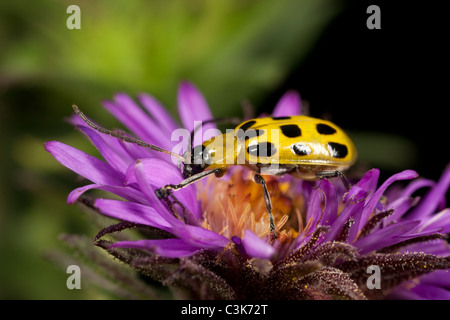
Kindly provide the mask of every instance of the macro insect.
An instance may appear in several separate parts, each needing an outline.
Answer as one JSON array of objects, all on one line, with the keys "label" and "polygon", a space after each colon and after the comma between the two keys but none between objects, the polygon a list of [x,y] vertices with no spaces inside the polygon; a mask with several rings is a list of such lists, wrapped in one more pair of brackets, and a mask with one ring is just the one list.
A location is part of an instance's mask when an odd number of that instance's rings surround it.
[{"label": "macro insect", "polygon": [[[166,200],[170,197],[185,209],[171,193],[213,174],[217,177],[222,177],[232,165],[245,165],[254,172],[254,181],[262,186],[267,213],[269,218],[270,232],[277,238],[270,195],[263,175],[280,175],[289,174],[295,177],[306,180],[316,180],[335,177],[340,177],[348,189],[350,185],[342,172],[353,164],[357,158],[357,150],[349,136],[340,128],[330,121],[304,116],[270,117],[252,119],[239,124],[232,130],[205,141],[199,145],[191,147],[183,156],[137,139],[126,136],[122,133],[106,129],[94,123],[85,116],[78,107],[74,105],[73,109],[90,127],[102,133],[110,135],[119,139],[174,156],[183,164],[182,175],[184,180],[175,185],[171,184],[165,185],[155,191],[158,198]],[[198,127],[191,132],[191,143]],[[210,120],[202,123],[215,122],[217,120]]]}]

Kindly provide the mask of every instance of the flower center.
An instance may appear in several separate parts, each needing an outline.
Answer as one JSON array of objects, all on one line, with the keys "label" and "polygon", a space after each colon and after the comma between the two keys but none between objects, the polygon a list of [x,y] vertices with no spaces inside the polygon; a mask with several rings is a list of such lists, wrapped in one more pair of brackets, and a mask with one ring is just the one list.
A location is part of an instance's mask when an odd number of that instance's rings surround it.
[{"label": "flower center", "polygon": [[[204,220],[203,227],[216,232],[230,239],[234,236],[243,237],[246,229],[250,230],[262,238],[268,235],[270,231],[269,220],[264,198],[262,186],[253,181],[251,171],[245,168],[235,167],[221,180],[211,175],[205,182],[197,184],[197,195],[202,207]],[[290,181],[282,181],[271,176],[264,176],[270,195],[273,208],[272,212],[277,229],[280,233],[280,238],[285,240],[292,239],[298,234],[300,212],[293,209],[298,205],[298,199],[293,199],[291,189],[292,185]]]}]

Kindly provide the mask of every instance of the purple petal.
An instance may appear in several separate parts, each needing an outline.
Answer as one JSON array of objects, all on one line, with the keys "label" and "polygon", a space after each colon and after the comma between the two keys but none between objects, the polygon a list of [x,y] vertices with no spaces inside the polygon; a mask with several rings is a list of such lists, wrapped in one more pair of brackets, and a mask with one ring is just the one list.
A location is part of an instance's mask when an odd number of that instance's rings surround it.
[{"label": "purple petal", "polygon": [[401,251],[407,251],[424,252],[428,254],[432,254],[442,256],[447,256],[449,255],[448,248],[448,244],[447,240],[432,240],[430,241],[422,242],[414,244],[410,246],[406,247]]},{"label": "purple petal", "polygon": [[[150,158],[137,161],[135,167],[135,180],[141,190],[148,198],[148,200],[161,217],[163,217],[173,228],[172,233],[182,239],[198,248],[205,248],[217,250],[223,249],[229,242],[229,240],[215,232],[199,227],[191,225],[187,225],[183,222],[174,217],[172,213],[168,211],[161,201],[155,196],[155,191],[151,186],[162,177],[165,173],[169,172],[165,166],[167,163],[157,159]],[[143,162],[145,162],[153,168],[159,169],[152,174],[150,174]],[[167,179],[171,179],[169,174]],[[169,164],[171,167],[173,170],[173,166]],[[158,166],[153,166],[158,163]]]},{"label": "purple petal", "polygon": [[402,287],[400,288],[396,288],[394,289],[388,294],[387,299],[390,300],[423,300],[420,296],[408,289]]},{"label": "purple petal", "polygon": [[360,248],[360,254],[365,254],[369,252],[383,248],[397,243],[406,240],[405,238],[399,238],[399,236],[409,232],[419,225],[420,221],[405,221],[390,225],[382,229],[380,229],[360,239],[353,243],[354,247]]},{"label": "purple petal", "polygon": [[[199,121],[204,121],[213,119],[213,116],[205,99],[198,89],[191,83],[185,81],[180,84],[178,92],[178,109],[184,128],[192,132],[197,125]],[[193,146],[199,145],[204,141],[218,134],[209,129],[216,129],[215,124],[209,123],[211,124],[202,125],[201,129],[197,131],[194,137]]]},{"label": "purple petal", "polygon": [[[148,134],[150,130],[149,129],[153,127],[153,123],[145,113],[136,105],[131,100],[129,97],[126,102],[124,95],[116,95],[116,98],[122,96],[122,99],[119,99],[120,102],[114,101],[104,101],[103,106],[120,121],[133,133],[139,138],[147,141],[151,140]],[[156,142],[153,139],[151,142],[152,143]],[[144,120],[148,120],[147,122]]]},{"label": "purple petal", "polygon": [[395,221],[399,221],[403,216],[411,207],[414,203],[414,199],[412,199],[409,197],[399,197],[399,198],[395,200],[387,206],[386,210],[393,209],[394,209],[394,213],[391,215],[385,218],[382,222],[384,226],[388,225],[392,222]]},{"label": "purple petal", "polygon": [[[350,218],[355,217],[361,214],[364,204],[363,202],[357,202],[350,205],[346,206],[336,219],[334,221],[328,233],[326,233],[323,242],[331,241],[335,239],[341,232],[344,225]],[[353,239],[354,235],[356,235],[356,229],[354,225],[350,229],[349,239]],[[352,236],[352,230],[355,233]]]},{"label": "purple petal", "polygon": [[336,191],[332,183],[325,179],[320,182],[319,189],[323,190],[325,197],[325,208],[323,212],[323,217],[321,220],[321,225],[330,225],[333,223],[337,216],[338,205],[338,201]]},{"label": "purple petal", "polygon": [[365,190],[369,193],[375,191],[377,186],[380,173],[379,169],[374,168],[365,173],[364,175],[357,184],[359,187]]},{"label": "purple petal", "polygon": [[172,225],[180,227],[183,227],[184,223],[174,217],[172,213],[168,211],[161,201],[161,200],[157,198],[155,191],[151,186],[148,178],[152,176],[148,174],[146,169],[140,160],[138,160],[135,165],[135,173],[136,181],[140,189],[144,194],[147,198],[149,202],[160,215],[167,221]]},{"label": "purple petal", "polygon": [[171,231],[172,226],[164,219],[151,207],[136,203],[115,200],[103,199],[96,199],[94,205],[98,209],[100,213],[116,219],[155,227],[167,231]]},{"label": "purple petal", "polygon": [[141,192],[131,187],[111,186],[96,184],[91,184],[78,188],[74,189],[68,196],[67,201],[68,204],[72,204],[76,202],[81,195],[85,192],[92,189],[98,189],[110,192],[126,200],[146,204],[148,204],[148,201]]},{"label": "purple petal", "polygon": [[437,183],[433,181],[426,179],[418,179],[414,181],[413,181],[406,186],[403,191],[401,195],[401,196],[410,197],[415,192],[419,189],[427,187],[432,187]]},{"label": "purple petal", "polygon": [[[113,145],[108,143],[100,136],[98,132],[92,129],[85,126],[78,126],[79,130],[83,132],[89,139],[94,146],[98,149],[102,156],[106,161],[109,164],[117,171],[125,174],[128,167],[134,161],[124,149],[117,144]],[[119,147],[121,149],[116,149],[115,147]]]},{"label": "purple petal", "polygon": [[434,235],[438,233],[442,233],[442,227],[428,228],[425,230],[421,230],[420,227],[420,223],[417,227],[409,231],[405,234],[403,235],[399,235],[398,238],[402,241],[412,239],[418,237],[425,236]]},{"label": "purple petal", "polygon": [[272,114],[274,117],[291,116],[296,115],[300,115],[302,107],[301,102],[301,98],[298,92],[294,90],[289,90],[283,95],[277,104]]},{"label": "purple petal", "polygon": [[312,191],[312,192],[309,199],[307,207],[306,217],[306,221],[308,221],[312,218],[312,226],[315,226],[322,215],[322,212],[321,203],[319,190],[317,188]]},{"label": "purple petal", "polygon": [[[167,158],[167,155],[157,152],[145,147],[139,146],[135,143],[125,142],[119,139],[106,134],[102,134],[98,133],[101,138],[108,147],[121,155],[121,156],[126,157],[126,154],[133,161],[139,158],[154,157]],[[68,121],[74,125],[79,128],[87,128],[91,129],[78,115],[74,114]],[[90,135],[87,136],[90,137]]]},{"label": "purple petal", "polygon": [[180,239],[165,239],[161,240],[148,240],[126,241],[120,241],[115,243],[110,247],[120,247],[141,249],[148,250],[156,254],[161,256],[173,258],[182,257],[187,257],[192,255],[200,249],[193,246]]},{"label": "purple petal", "polygon": [[420,282],[426,284],[433,285],[450,288],[450,277],[448,271],[444,270],[437,270],[429,274],[424,275],[420,278]]},{"label": "purple petal", "polygon": [[445,195],[450,185],[450,166],[449,164],[437,184],[427,193],[419,204],[413,210],[410,214],[410,217],[414,219],[421,219],[430,215],[435,211],[439,204],[441,200]]},{"label": "purple petal", "polygon": [[180,238],[184,240],[188,243],[195,246],[207,249],[213,249],[211,250],[221,251],[230,241],[229,239],[213,231],[201,227],[190,225],[184,225],[184,228],[180,228],[174,229],[173,233]]},{"label": "purple petal", "polygon": [[244,236],[242,240],[243,245],[247,254],[252,257],[264,259],[271,259],[274,253],[275,253],[275,249],[269,244],[265,241],[257,236],[256,234],[249,230],[245,230]]},{"label": "purple petal", "polygon": [[420,230],[428,231],[427,230],[442,228],[440,232],[445,233],[450,233],[450,209],[448,208],[432,216],[428,219],[424,219],[420,227]]},{"label": "purple petal", "polygon": [[411,170],[406,170],[392,176],[385,181],[372,196],[370,196],[366,199],[366,203],[359,224],[359,228],[365,225],[370,215],[373,211],[379,200],[387,188],[393,183],[400,180],[414,179],[419,175],[415,171]]},{"label": "purple petal", "polygon": [[[166,161],[155,158],[147,158],[139,160],[146,177],[146,181],[152,186],[156,188],[160,188],[166,185],[172,184],[175,185],[184,180],[178,168]],[[196,189],[194,185],[189,185],[189,186],[173,192],[174,196],[194,215],[196,219],[201,219],[201,214],[196,194]],[[135,167],[131,166],[127,172],[126,177],[126,183],[129,184],[136,182],[136,171],[137,163]]]},{"label": "purple petal", "polygon": [[151,115],[153,119],[156,119],[160,129],[164,131],[170,136],[174,130],[180,127],[173,119],[167,111],[161,104],[161,103],[152,96],[145,93],[141,93],[138,97],[141,103]]},{"label": "purple petal", "polygon": [[353,185],[348,192],[344,194],[343,198],[343,202],[345,203],[358,202],[366,198],[367,196],[367,191],[357,185]]},{"label": "purple petal", "polygon": [[134,143],[127,142],[117,139],[116,139],[120,147],[134,160],[140,159],[144,158],[155,157],[163,159],[170,159],[170,156],[161,152],[158,152],[145,147],[140,146]]},{"label": "purple petal", "polygon": [[242,240],[242,239],[237,236],[232,236],[231,239],[234,244],[235,249],[238,251],[241,256],[248,258],[250,258],[247,254],[243,245]]},{"label": "purple petal", "polygon": [[132,132],[140,139],[148,143],[156,145],[163,148],[170,148],[172,145],[170,141],[170,135],[169,137],[161,131],[155,121],[151,119],[149,115],[144,112],[128,95],[122,94],[117,94],[115,97],[115,102],[107,101],[103,103],[104,107],[118,119]]},{"label": "purple petal", "polygon": [[108,164],[84,152],[60,142],[56,141],[51,141],[44,144],[46,150],[58,161],[63,165],[80,175],[93,182],[98,184],[111,185],[123,185],[124,176],[117,172]]},{"label": "purple petal", "polygon": [[349,191],[345,194],[343,198],[344,202],[353,201],[353,202],[362,200],[364,198],[369,194],[375,191],[377,185],[380,172],[378,169],[372,169],[367,171],[359,181],[356,185],[352,186]]},{"label": "purple petal", "polygon": [[450,300],[450,291],[446,289],[439,286],[429,285],[424,283],[423,285],[422,283],[418,285],[411,289],[412,292],[417,294],[417,295],[423,299],[430,300]]}]

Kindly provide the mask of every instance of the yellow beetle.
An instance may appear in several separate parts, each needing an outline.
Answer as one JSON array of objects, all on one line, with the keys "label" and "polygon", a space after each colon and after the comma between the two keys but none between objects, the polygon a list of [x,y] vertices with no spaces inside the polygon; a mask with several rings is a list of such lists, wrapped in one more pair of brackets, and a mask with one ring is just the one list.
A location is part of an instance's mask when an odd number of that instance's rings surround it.
[{"label": "yellow beetle", "polygon": [[195,147],[192,152],[192,163],[185,166],[184,174],[186,178],[194,174],[208,170],[219,169],[226,170],[227,167],[235,165],[246,165],[257,173],[279,175],[288,173],[302,179],[311,180],[323,177],[323,172],[333,172],[345,170],[356,161],[357,153],[355,146],[352,141],[344,131],[331,122],[306,116],[292,116],[290,117],[268,117],[249,120],[237,126],[233,132],[220,135],[204,142],[199,146]]},{"label": "yellow beetle", "polygon": [[[169,196],[176,200],[170,191],[180,189],[213,173],[218,177],[222,177],[230,166],[243,165],[248,167],[255,172],[254,178],[255,182],[262,185],[272,233],[276,237],[276,228],[273,220],[271,199],[263,175],[279,175],[290,174],[301,179],[312,180],[339,176],[349,188],[349,184],[341,172],[351,166],[357,160],[357,151],[355,145],[346,133],[332,122],[306,116],[268,117],[248,120],[238,125],[235,129],[205,141],[200,145],[194,147],[182,157],[167,150],[98,126],[87,118],[77,107],[73,106],[76,113],[91,127],[101,132],[138,145],[175,156],[183,162],[183,181],[176,185],[167,185],[155,191],[159,199],[167,199]],[[192,139],[195,130],[191,135]]]}]

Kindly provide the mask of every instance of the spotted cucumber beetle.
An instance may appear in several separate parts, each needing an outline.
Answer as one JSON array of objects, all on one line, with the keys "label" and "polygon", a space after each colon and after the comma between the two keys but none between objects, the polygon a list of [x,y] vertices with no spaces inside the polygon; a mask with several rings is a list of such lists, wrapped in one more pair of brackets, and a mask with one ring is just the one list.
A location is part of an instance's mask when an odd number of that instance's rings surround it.
[{"label": "spotted cucumber beetle", "polygon": [[[314,180],[335,177],[341,177],[344,183],[349,187],[347,180],[341,172],[351,166],[357,160],[357,151],[355,145],[346,133],[332,122],[306,116],[268,117],[248,120],[240,124],[232,131],[216,136],[192,148],[183,156],[144,142],[101,127],[91,121],[74,105],[75,112],[92,128],[102,133],[111,135],[124,141],[132,143],[174,156],[183,163],[183,181],[176,185],[169,184],[155,191],[159,199],[166,199],[170,197],[180,204],[171,192],[185,187],[211,174],[221,177],[226,173],[229,167],[236,165],[244,165],[254,171],[254,181],[262,186],[267,211],[272,234],[277,237],[272,211],[272,205],[269,193],[263,175],[282,175],[287,174],[306,180]],[[194,135],[195,129],[191,134],[191,142]]]}]

